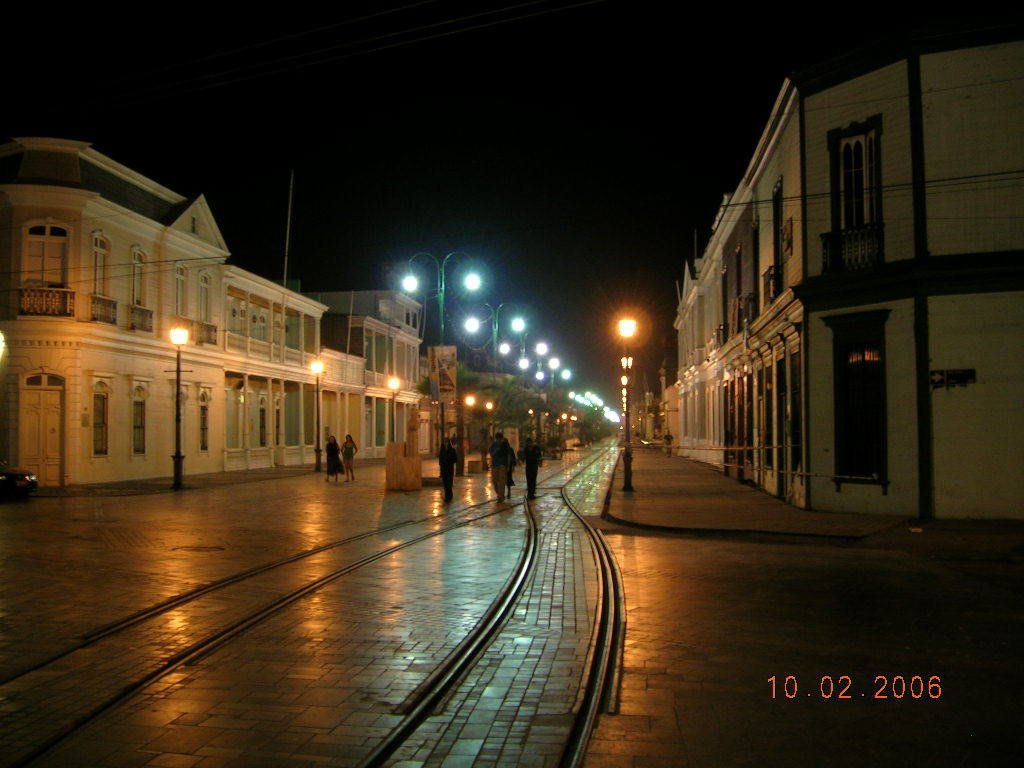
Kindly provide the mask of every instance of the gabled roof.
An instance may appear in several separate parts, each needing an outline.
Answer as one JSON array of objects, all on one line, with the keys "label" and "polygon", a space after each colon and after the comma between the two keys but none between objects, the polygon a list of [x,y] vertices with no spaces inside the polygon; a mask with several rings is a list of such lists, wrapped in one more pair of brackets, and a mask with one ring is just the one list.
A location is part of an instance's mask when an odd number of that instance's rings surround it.
[{"label": "gabled roof", "polygon": [[[96,151],[86,142],[52,138],[24,137],[0,146],[0,184],[12,184],[58,186],[95,192],[105,199],[150,220],[197,238],[226,251],[223,237],[203,194],[187,198]],[[193,232],[191,225],[191,217],[196,217],[199,227]]]}]

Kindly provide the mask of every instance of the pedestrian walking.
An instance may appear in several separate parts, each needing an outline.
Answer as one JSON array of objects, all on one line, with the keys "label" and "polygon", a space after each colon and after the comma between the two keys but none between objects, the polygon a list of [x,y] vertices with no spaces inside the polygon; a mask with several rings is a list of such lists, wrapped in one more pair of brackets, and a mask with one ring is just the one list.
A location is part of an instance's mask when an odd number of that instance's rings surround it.
[{"label": "pedestrian walking", "polygon": [[506,481],[507,495],[511,497],[512,492],[511,487],[515,485],[513,477],[514,470],[517,464],[516,454],[508,439],[504,437],[504,442],[508,459],[508,463],[506,473]]},{"label": "pedestrian walking", "polygon": [[527,438],[524,449],[522,451],[522,456],[527,483],[527,499],[536,499],[536,485],[538,470],[542,463],[542,451],[539,445],[534,442],[532,438]]},{"label": "pedestrian walking", "polygon": [[444,437],[442,441],[438,457],[441,478],[444,489],[444,500],[446,503],[451,501],[453,497],[453,480],[458,457],[457,451],[449,437]]},{"label": "pedestrian walking", "polygon": [[326,446],[327,466],[327,476],[324,481],[329,483],[332,475],[336,483],[338,482],[342,467],[341,458],[341,448],[335,436],[331,434],[327,440]]},{"label": "pedestrian walking", "polygon": [[341,452],[346,478],[346,482],[354,481],[353,463],[355,454],[358,452],[358,448],[351,435],[346,433],[345,441],[341,447]]},{"label": "pedestrian walking", "polygon": [[664,438],[665,452],[667,456],[672,456],[672,448],[673,436],[669,433],[665,433]]},{"label": "pedestrian walking", "polygon": [[497,432],[488,450],[491,462],[491,478],[493,487],[499,502],[504,501],[506,493],[506,472],[508,464],[508,455],[510,450],[502,432]]}]

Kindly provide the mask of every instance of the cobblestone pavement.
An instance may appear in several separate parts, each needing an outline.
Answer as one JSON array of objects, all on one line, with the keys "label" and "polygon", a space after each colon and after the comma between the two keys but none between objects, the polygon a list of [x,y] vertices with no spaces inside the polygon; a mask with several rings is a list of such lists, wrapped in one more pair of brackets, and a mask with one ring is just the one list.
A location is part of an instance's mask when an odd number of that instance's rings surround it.
[{"label": "cobblestone pavement", "polygon": [[[420,543],[334,581],[217,650],[155,681],[125,703],[99,716],[32,764],[59,766],[260,766],[355,765],[397,720],[405,698],[474,625],[513,568],[523,544],[524,508],[521,493],[497,515]],[[148,493],[138,487],[95,488],[3,507],[0,519],[3,581],[0,585],[0,679],[7,679],[60,652],[85,633],[143,608],[247,568],[363,532],[418,517],[422,531],[444,524],[439,490],[384,494],[382,465],[363,466],[356,483],[325,484],[319,475],[304,474],[233,485],[211,482],[178,494]],[[567,514],[556,491],[564,471],[551,465],[534,510],[540,522],[540,566],[508,625],[443,708],[425,723],[396,759],[398,765],[552,765],[565,738],[590,637],[593,565],[576,521]],[[0,752],[5,764],[53,733],[64,721],[86,716],[91,705],[256,605],[398,539],[397,531],[332,548],[231,587],[5,684],[0,691]],[[482,474],[457,481],[457,503],[474,506],[492,497]],[[600,488],[615,464],[613,451],[589,469],[587,488]]]},{"label": "cobblestone pavement", "polygon": [[1024,596],[1021,561],[1024,526],[1012,522],[882,520],[871,515],[830,516],[795,510],[696,464],[639,454],[634,464],[634,494],[628,499],[615,483],[608,516],[631,524],[599,523],[614,551],[624,576],[628,621],[620,714],[601,716],[587,752],[587,768],[763,766],[1018,766],[1024,758],[1021,646],[1024,635]]}]

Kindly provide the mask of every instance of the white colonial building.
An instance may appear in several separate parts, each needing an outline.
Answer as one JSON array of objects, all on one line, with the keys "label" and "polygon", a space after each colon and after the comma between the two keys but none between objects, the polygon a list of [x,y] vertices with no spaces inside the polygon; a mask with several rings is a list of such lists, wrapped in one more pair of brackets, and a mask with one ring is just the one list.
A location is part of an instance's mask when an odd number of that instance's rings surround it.
[{"label": "white colonial building", "polygon": [[[185,474],[310,463],[328,434],[352,434],[361,446],[366,434],[366,364],[360,354],[325,347],[319,330],[327,305],[227,263],[230,255],[203,196],[188,200],[79,142],[25,137],[0,148],[0,289],[7,298],[0,309],[0,458],[35,471],[44,486],[170,476],[174,450],[176,347],[168,340],[171,327],[187,327],[190,341],[182,347],[181,417]],[[325,366],[319,377],[310,366],[317,359]],[[323,432],[317,441],[317,415]]]},{"label": "white colonial building", "polygon": [[679,334],[680,445],[684,454],[719,465],[730,474],[799,505],[828,510],[870,511],[931,517],[1024,517],[1024,476],[1016,466],[1024,445],[1024,388],[1019,375],[1024,359],[1024,90],[1024,43],[1013,29],[925,35],[862,50],[795,75],[784,86],[742,182],[722,205],[709,246],[684,277],[676,323]]}]

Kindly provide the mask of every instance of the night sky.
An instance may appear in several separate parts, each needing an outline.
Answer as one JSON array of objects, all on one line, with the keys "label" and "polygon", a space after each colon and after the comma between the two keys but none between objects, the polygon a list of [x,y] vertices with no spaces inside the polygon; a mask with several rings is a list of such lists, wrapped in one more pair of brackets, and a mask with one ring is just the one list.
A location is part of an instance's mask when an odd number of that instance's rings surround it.
[{"label": "night sky", "polygon": [[[520,304],[531,325],[531,342],[543,337],[578,374],[578,385],[616,398],[618,343],[612,331],[617,312],[630,309],[641,318],[640,361],[653,389],[663,358],[674,381],[676,282],[693,253],[695,230],[702,247],[723,193],[732,191],[741,177],[786,74],[884,33],[869,23],[846,25],[841,35],[796,24],[792,14],[707,11],[696,17],[671,11],[677,4],[624,2],[395,2],[341,3],[332,11],[289,9],[286,16],[217,16],[211,7],[165,7],[146,19],[101,11],[48,23],[36,15],[9,19],[8,30],[24,29],[21,41],[1,52],[9,75],[3,134],[53,136],[91,141],[97,150],[186,196],[205,193],[236,264],[273,280],[281,278],[290,169],[295,169],[295,192],[289,278],[300,278],[303,291],[396,288],[401,265],[417,251],[469,253],[486,272],[480,300]],[[467,313],[449,291],[449,329]],[[437,306],[430,301],[427,342],[437,333]]]}]

